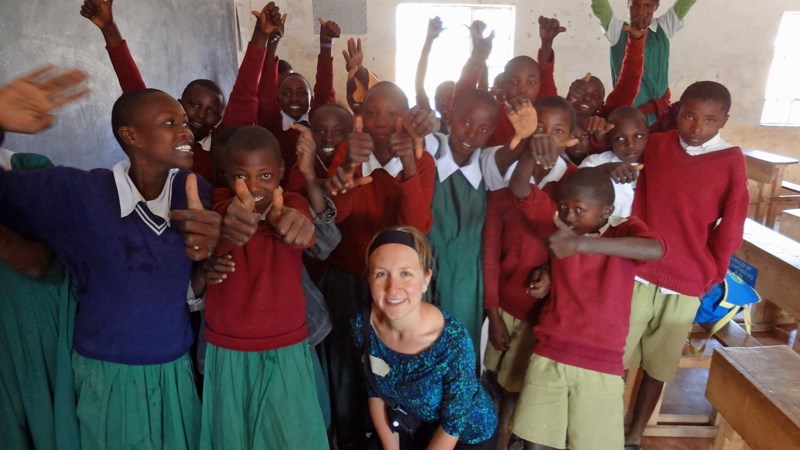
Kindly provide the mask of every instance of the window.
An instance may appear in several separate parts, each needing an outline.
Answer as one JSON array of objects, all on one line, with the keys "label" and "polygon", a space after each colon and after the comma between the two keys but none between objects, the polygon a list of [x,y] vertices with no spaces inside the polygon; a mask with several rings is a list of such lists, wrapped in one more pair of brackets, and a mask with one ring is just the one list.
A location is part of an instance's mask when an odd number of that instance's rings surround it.
[{"label": "window", "polygon": [[800,12],[785,12],[780,23],[775,44],[775,50],[767,84],[764,107],[762,112],[761,125],[778,126],[800,126],[800,72],[800,45],[796,44],[800,41]]},{"label": "window", "polygon": [[397,5],[396,24],[397,47],[396,56],[396,82],[407,95],[411,104],[415,103],[415,93],[414,84],[417,65],[427,32],[428,20],[436,16],[440,17],[443,23],[444,30],[432,45],[425,82],[425,89],[433,108],[433,99],[436,85],[448,80],[457,81],[465,62],[471,53],[471,42],[467,26],[475,20],[482,20],[487,26],[485,35],[494,30],[493,50],[487,62],[490,87],[495,76],[503,71],[504,64],[513,57],[515,10],[513,6],[497,5],[423,4],[407,3]]}]

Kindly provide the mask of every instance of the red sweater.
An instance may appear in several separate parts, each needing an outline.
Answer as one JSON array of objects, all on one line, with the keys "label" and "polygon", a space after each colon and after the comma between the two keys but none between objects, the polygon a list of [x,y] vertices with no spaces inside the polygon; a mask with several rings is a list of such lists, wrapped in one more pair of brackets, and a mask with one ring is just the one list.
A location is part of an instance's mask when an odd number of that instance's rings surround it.
[{"label": "red sweater", "polygon": [[[564,364],[613,375],[622,376],[624,371],[622,358],[629,327],[632,292],[637,261],[626,258],[596,254],[577,254],[566,258],[551,260],[551,283],[550,300],[544,306],[534,331],[537,341],[533,348],[534,353]],[[598,239],[628,237],[654,238],[664,245],[663,240],[636,217],[631,217],[617,227],[610,227]],[[528,206],[527,211],[534,210]]]},{"label": "red sweater", "polygon": [[[399,225],[413,226],[425,234],[429,231],[432,225],[431,203],[433,194],[435,173],[435,164],[431,155],[425,151],[422,157],[416,161],[417,171],[415,175],[404,181],[402,172],[394,178],[382,169],[375,170],[370,175],[374,181],[366,185],[334,197],[333,200],[338,210],[336,220],[342,235],[341,242],[327,260],[336,267],[359,276],[364,275],[366,270],[365,257],[367,246],[376,233],[388,227]],[[347,151],[346,140],[337,149],[331,169],[335,171],[336,161],[342,161]],[[361,165],[356,170],[355,177],[361,177]]]},{"label": "red sweater", "polygon": [[[225,239],[221,239],[216,250],[218,254],[231,253],[237,270],[229,274],[222,284],[208,286],[206,294],[206,338],[210,343],[223,348],[240,351],[265,351],[292,345],[302,341],[308,335],[305,317],[306,300],[302,286],[302,256],[303,248],[290,246],[275,236],[269,222],[262,222],[256,234],[242,247],[237,247]],[[295,209],[310,218],[309,205],[302,196],[284,191],[285,206]],[[215,209],[223,215],[234,195],[228,188],[219,188],[214,191]],[[306,247],[314,245],[314,239]]]},{"label": "red sweater", "polygon": [[486,217],[483,232],[483,255],[484,309],[499,307],[516,318],[530,324],[536,322],[537,301],[526,293],[532,271],[537,267],[548,262],[549,255],[543,239],[557,230],[553,222],[554,201],[539,189],[534,189],[534,198],[529,201],[537,204],[529,218],[525,217],[520,209],[514,206],[516,199],[509,188],[488,192]]},{"label": "red sweater", "polygon": [[642,159],[645,166],[638,179],[632,214],[640,217],[665,239],[670,249],[669,253],[659,261],[642,266],[637,272],[639,276],[662,287],[691,296],[700,296],[724,278],[731,257],[742,243],[744,221],[747,215],[749,200],[745,160],[740,148],[736,147],[691,157],[680,145],[678,131],[650,134]]}]

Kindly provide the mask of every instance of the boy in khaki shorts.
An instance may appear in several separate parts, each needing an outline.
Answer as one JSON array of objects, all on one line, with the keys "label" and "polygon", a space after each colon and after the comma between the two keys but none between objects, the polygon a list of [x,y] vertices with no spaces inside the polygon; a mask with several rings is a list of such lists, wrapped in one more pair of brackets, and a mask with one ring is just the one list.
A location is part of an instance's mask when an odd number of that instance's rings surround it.
[{"label": "boy in khaki shorts", "polygon": [[609,176],[600,168],[580,168],[559,187],[557,203],[527,182],[535,164],[532,152],[524,152],[512,177],[511,189],[518,198],[517,205],[530,220],[558,211],[555,220],[558,230],[546,239],[552,255],[550,300],[544,305],[535,330],[536,340],[513,420],[512,431],[526,441],[525,449],[569,448],[573,450],[619,450],[623,445],[623,352],[628,325],[634,274],[639,261],[660,259],[666,249],[660,238],[635,216],[624,219],[613,217],[614,190]]},{"label": "boy in khaki shorts", "polygon": [[632,213],[643,219],[655,231],[663,235],[669,247],[668,255],[660,261],[640,267],[632,303],[630,331],[626,346],[625,369],[642,367],[645,372],[639,390],[630,427],[626,435],[626,450],[639,450],[643,431],[656,405],[664,383],[671,380],[676,372],[684,344],[699,304],[698,298],[725,277],[730,258],[741,245],[749,201],[745,161],[741,149],[722,140],[718,132],[726,123],[731,103],[730,93],[723,85],[708,80],[691,84],[681,96],[676,130],[650,135],[642,158],[645,168],[638,178]]}]

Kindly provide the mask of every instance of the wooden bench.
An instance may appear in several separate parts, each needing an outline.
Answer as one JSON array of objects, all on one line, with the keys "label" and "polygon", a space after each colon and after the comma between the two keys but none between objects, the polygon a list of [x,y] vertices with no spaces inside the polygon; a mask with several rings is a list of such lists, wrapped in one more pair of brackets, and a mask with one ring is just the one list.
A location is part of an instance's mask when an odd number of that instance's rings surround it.
[{"label": "wooden bench", "polygon": [[796,194],[781,194],[781,190],[784,183],[783,179],[786,167],[800,162],[796,159],[759,150],[744,150],[747,167],[747,176],[752,185],[751,190],[751,204],[754,208],[753,218],[757,221],[770,227],[774,227],[779,204],[800,206],[800,192]]},{"label": "wooden bench", "polygon": [[791,209],[782,211],[780,217],[780,222],[779,231],[781,234],[794,240],[800,242],[800,208],[796,209]]},{"label": "wooden bench", "polygon": [[800,373],[800,356],[785,345],[753,348],[729,348],[717,349],[713,356],[705,395],[718,412],[718,431],[713,450],[770,449],[800,449],[800,385],[797,378]]}]

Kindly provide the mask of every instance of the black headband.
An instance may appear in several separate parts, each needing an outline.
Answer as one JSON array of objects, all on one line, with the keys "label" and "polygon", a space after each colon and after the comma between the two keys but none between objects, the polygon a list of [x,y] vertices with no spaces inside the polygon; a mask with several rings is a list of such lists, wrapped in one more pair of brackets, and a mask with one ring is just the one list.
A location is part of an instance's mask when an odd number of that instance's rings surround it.
[{"label": "black headband", "polygon": [[398,244],[405,245],[417,251],[414,239],[411,234],[404,231],[394,230],[386,230],[377,235],[370,245],[368,252],[368,257],[379,247],[386,244]]}]

